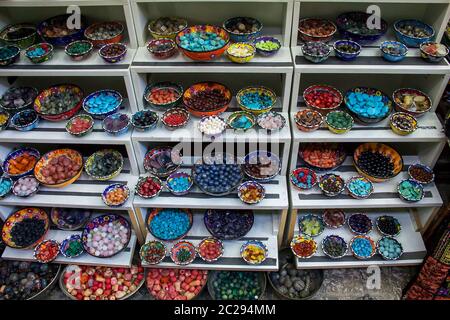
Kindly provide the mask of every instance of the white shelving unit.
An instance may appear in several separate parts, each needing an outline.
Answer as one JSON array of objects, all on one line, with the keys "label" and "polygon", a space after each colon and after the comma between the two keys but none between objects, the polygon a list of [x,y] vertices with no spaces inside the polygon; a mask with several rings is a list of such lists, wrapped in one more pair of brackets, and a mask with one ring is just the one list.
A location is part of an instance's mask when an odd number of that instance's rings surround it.
[{"label": "white shelving unit", "polygon": [[[288,121],[288,114],[293,66],[289,47],[293,2],[268,0],[228,1],[221,0],[201,1],[151,1],[131,0],[139,47],[131,67],[131,72],[137,101],[138,109],[144,109],[143,96],[146,86],[154,82],[167,81],[179,83],[186,88],[199,81],[214,81],[222,83],[229,88],[234,96],[242,88],[253,85],[262,85],[273,89],[279,97],[274,110],[282,112]],[[255,128],[244,133],[228,130],[222,135],[212,140],[203,136],[197,128],[199,119],[192,116],[186,128],[173,131],[167,130],[161,122],[154,130],[147,132],[133,132],[132,139],[138,163],[142,174],[145,172],[142,163],[146,152],[154,146],[183,144],[183,148],[197,148],[201,151],[212,146],[223,147],[223,151],[236,148],[240,157],[244,156],[256,144],[261,151],[276,147],[283,164],[280,176],[266,184],[266,197],[260,204],[253,206],[243,204],[237,196],[236,192],[224,197],[211,197],[200,192],[195,186],[187,196],[175,197],[165,189],[156,199],[142,199],[136,195],[134,203],[137,214],[144,222],[147,208],[189,208],[198,210],[215,209],[253,209],[255,216],[255,224],[245,239],[262,237],[269,249],[269,257],[264,264],[256,266],[248,265],[240,258],[239,251],[242,241],[229,241],[225,243],[225,257],[214,264],[206,264],[198,260],[187,267],[210,269],[247,270],[273,271],[278,268],[277,248],[282,239],[288,207],[287,186],[285,175],[287,171],[290,145],[290,123],[277,134],[269,134]],[[261,21],[263,25],[262,34],[275,36],[283,43],[280,51],[274,57],[256,57],[250,62],[244,65],[234,64],[224,57],[208,62],[191,61],[180,53],[166,60],[157,60],[150,55],[145,46],[151,37],[147,27],[149,21],[163,16],[178,16],[187,18],[189,25],[200,24],[211,24],[221,26],[226,19],[237,16],[251,16]],[[209,234],[203,225],[202,219],[195,219],[194,225],[186,239],[191,240],[196,243]],[[225,120],[231,112],[240,110],[234,97],[229,107],[222,116]],[[181,170],[189,171],[194,159],[184,156]],[[161,264],[165,267],[177,267],[168,258]],[[144,223],[141,230],[146,234],[146,228]]]},{"label": "white shelving unit", "polygon": [[[319,268],[354,267],[372,264],[385,265],[395,265],[420,264],[426,253],[419,233],[426,228],[442,204],[442,200],[434,183],[425,187],[425,198],[417,203],[408,203],[401,200],[396,190],[399,181],[407,177],[407,165],[418,162],[434,166],[446,142],[441,122],[434,112],[450,77],[450,66],[446,61],[436,64],[430,64],[421,59],[418,49],[410,48],[407,56],[401,63],[387,63],[380,55],[379,44],[385,40],[396,40],[392,29],[393,23],[399,19],[413,18],[429,23],[435,28],[437,40],[441,39],[450,15],[450,5],[448,1],[419,1],[388,0],[373,2],[362,0],[335,0],[323,1],[307,0],[294,2],[291,48],[295,66],[290,107],[290,116],[292,131],[292,144],[290,166],[291,171],[302,164],[297,152],[302,144],[314,142],[336,142],[344,145],[349,155],[343,165],[332,171],[340,174],[345,180],[358,174],[353,165],[351,156],[358,145],[367,142],[376,142],[387,143],[397,149],[403,155],[404,169],[397,177],[386,182],[374,184],[374,193],[366,200],[357,200],[352,198],[345,192],[337,197],[327,198],[317,187],[307,191],[299,191],[289,184],[291,209],[286,241],[290,240],[298,231],[297,216],[312,211],[319,213],[328,208],[340,208],[346,211],[359,210],[364,212],[368,211],[375,216],[393,210],[392,214],[401,221],[404,232],[400,239],[407,253],[400,260],[393,262],[383,261],[379,256],[367,261],[361,261],[349,256],[336,260],[327,259],[321,252],[312,258],[298,263],[298,268]],[[372,125],[363,125],[356,123],[350,132],[341,135],[333,134],[325,127],[310,133],[301,131],[295,126],[294,115],[300,110],[306,108],[302,94],[307,87],[314,84],[327,84],[335,87],[343,93],[354,87],[361,86],[377,88],[390,96],[395,89],[406,87],[416,88],[425,92],[429,95],[433,103],[431,112],[418,119],[419,129],[409,136],[400,136],[393,133],[390,128],[388,119]],[[374,43],[363,47],[361,54],[356,60],[349,62],[342,61],[333,56],[319,64],[313,64],[303,58],[300,46],[302,42],[298,39],[298,21],[302,18],[312,17],[325,18],[335,21],[339,14],[351,11],[366,11],[367,7],[373,4],[379,6],[382,18],[388,22],[388,32],[383,38]],[[350,240],[350,231],[338,229],[337,233]],[[338,31],[330,43],[339,39]],[[422,254],[409,255],[410,252]]]}]

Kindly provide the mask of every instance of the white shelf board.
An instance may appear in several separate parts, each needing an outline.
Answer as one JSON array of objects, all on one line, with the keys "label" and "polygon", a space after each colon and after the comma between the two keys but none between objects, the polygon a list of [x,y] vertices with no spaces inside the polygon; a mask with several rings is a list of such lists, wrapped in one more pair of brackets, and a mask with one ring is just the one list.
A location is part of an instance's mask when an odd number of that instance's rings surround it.
[{"label": "white shelf board", "polygon": [[[85,252],[79,256],[74,258],[67,258],[60,254],[57,257],[52,263],[97,266],[122,267],[130,268],[131,267],[136,241],[136,236],[133,230],[127,247],[123,251],[112,257],[106,258],[100,258],[92,256]],[[33,256],[33,249],[15,249],[8,247],[6,247],[1,259],[36,262]],[[57,241],[60,243],[68,237],[74,234],[80,234],[81,236],[82,231],[67,231],[54,229],[50,229],[44,239],[52,239]]]},{"label": "white shelf board", "polygon": [[364,142],[368,141],[375,142],[435,142],[442,141],[446,138],[440,121],[434,112],[429,112],[422,117],[418,118],[418,128],[414,133],[404,136],[397,135],[391,130],[389,122],[389,117],[378,123],[369,125],[364,125],[360,124],[355,121],[353,128],[348,132],[344,134],[334,134],[323,124],[318,130],[311,132],[303,132],[297,128],[294,120],[296,112],[292,112],[290,118],[293,135],[293,140],[297,142]]},{"label": "white shelf board", "polygon": [[131,0],[137,3],[156,2],[183,2],[263,2],[291,2],[294,0]]},{"label": "white shelf board", "polygon": [[0,68],[0,76],[40,76],[63,75],[76,75],[97,76],[101,74],[115,76],[128,74],[128,69],[133,60],[136,50],[131,48],[127,45],[127,52],[124,60],[116,63],[107,63],[99,56],[98,51],[95,47],[89,57],[81,61],[74,61],[65,53],[63,48],[55,47],[54,52],[54,56],[48,61],[38,64],[33,64],[26,56],[23,50],[18,62],[8,66]]},{"label": "white shelf board", "polygon": [[[414,156],[403,156],[404,164],[404,168],[402,172],[394,178],[382,183],[374,183],[374,193],[367,199],[355,199],[348,195],[346,190],[338,196],[332,197],[325,196],[321,191],[317,185],[313,189],[300,191],[293,187],[289,180],[289,186],[291,194],[291,203],[292,209],[305,209],[348,208],[395,208],[418,207],[440,207],[443,203],[436,185],[433,183],[424,187],[425,197],[421,201],[412,203],[401,200],[397,192],[397,185],[401,180],[409,178],[407,171],[408,166],[419,161],[418,157]],[[350,177],[359,175],[353,165],[351,157],[347,157],[344,163],[338,169],[330,171],[339,174],[346,182]],[[318,172],[318,177],[322,174]]]},{"label": "white shelf board", "polygon": [[49,0],[45,1],[39,0],[2,0],[0,3],[0,7],[39,7],[68,6],[72,5],[87,6],[105,6],[120,5],[124,5],[128,4],[128,0],[107,0],[109,1],[101,0]]},{"label": "white shelf board", "polygon": [[[263,184],[266,190],[266,197],[260,203],[253,205],[249,205],[242,202],[239,198],[235,189],[231,194],[221,197],[211,196],[204,193],[196,186],[194,185],[188,194],[183,196],[173,196],[166,188],[161,192],[159,196],[149,199],[140,198],[137,194],[134,198],[133,205],[140,208],[167,208],[214,209],[243,209],[260,210],[287,209],[289,204],[287,192],[286,179],[284,176],[277,176],[275,179]],[[180,171],[191,172],[185,166]]]},{"label": "white shelf board", "polygon": [[411,53],[403,60],[399,62],[389,62],[383,59],[378,48],[371,48],[367,49],[363,48],[361,55],[352,61],[343,61],[333,56],[321,63],[316,64],[308,61],[303,57],[299,45],[292,48],[292,54],[294,61],[296,72],[305,73],[353,73],[351,74],[364,73],[395,74],[446,74],[450,73],[450,65],[445,59],[439,63],[428,63],[421,58],[411,49]]},{"label": "white shelf board", "polygon": [[[403,3],[407,4],[412,3],[448,3],[448,0],[377,0],[377,3]],[[327,0],[327,2],[346,3],[358,2],[359,3],[365,3],[374,4],[373,0]],[[321,2],[324,0],[301,0],[301,2],[307,2],[312,3],[317,2]]]},{"label": "white shelf board", "polygon": [[[188,58],[179,51],[175,56],[163,60],[154,58],[148,51],[146,47],[138,47],[132,66],[133,70],[139,73],[164,72],[210,72],[233,73],[247,72],[250,73],[284,73],[292,70],[292,60],[289,47],[281,47],[278,53],[270,57],[263,57],[256,55],[249,63],[243,64],[233,63],[223,55],[219,58],[211,61],[195,61]],[[275,37],[281,39],[280,35]]]},{"label": "white shelf board", "polygon": [[[403,245],[404,252],[400,259],[392,261],[383,259],[377,252],[371,259],[364,260],[360,260],[353,257],[349,249],[346,256],[340,259],[331,259],[324,255],[321,247],[321,243],[324,238],[329,235],[339,235],[349,244],[351,239],[354,235],[349,229],[347,225],[337,229],[326,228],[322,234],[314,238],[318,245],[318,249],[315,255],[309,259],[296,259],[296,266],[300,269],[317,269],[340,268],[345,268],[366,267],[376,265],[383,267],[386,266],[394,266],[417,265],[421,264],[427,252],[423,241],[420,232],[415,231],[414,225],[407,210],[400,211],[377,213],[368,213],[375,227],[375,220],[378,216],[387,214],[396,218],[402,226],[402,230],[396,239]],[[374,229],[367,235],[377,242],[382,236],[378,231]],[[296,222],[295,234],[299,234],[298,224]]]},{"label": "white shelf board", "polygon": [[[278,270],[278,252],[277,237],[273,232],[272,218],[273,214],[267,213],[255,213],[253,226],[246,236],[238,240],[229,240],[223,241],[224,247],[224,255],[218,260],[211,263],[203,261],[198,255],[192,263],[186,266],[179,266],[174,263],[169,256],[171,248],[175,242],[164,242],[167,247],[167,255],[163,261],[156,265],[150,265],[142,262],[143,267],[158,268],[172,268],[195,269],[220,270],[245,271],[273,271]],[[247,240],[258,240],[263,242],[268,248],[268,257],[262,264],[258,265],[247,264],[240,256],[240,248]],[[192,228],[183,240],[187,240],[197,246],[201,240],[211,235],[206,228],[203,221],[203,213],[194,213],[194,216]],[[148,231],[146,241],[156,240]]]},{"label": "white shelf board", "polygon": [[[166,129],[163,123],[160,120],[156,128],[149,131],[142,132],[135,130],[132,135],[132,139],[136,141],[166,142],[177,141],[210,142],[256,142],[261,141],[286,143],[290,141],[291,138],[290,129],[288,118],[288,113],[281,113],[286,119],[286,126],[278,132],[270,133],[266,130],[261,129],[257,124],[251,129],[244,132],[236,131],[232,129],[226,129],[226,131],[220,135],[213,138],[203,135],[198,128],[200,118],[191,116],[191,118],[186,126],[186,127],[172,131]],[[232,112],[225,112],[219,116],[226,121]],[[280,105],[280,97],[277,102],[277,105]],[[162,113],[163,112],[158,112],[161,119]],[[234,98],[232,104],[235,103]]]},{"label": "white shelf board", "polygon": [[62,188],[52,188],[41,186],[36,194],[30,197],[25,198],[17,197],[11,194],[0,201],[0,205],[17,206],[57,207],[96,209],[121,210],[132,210],[133,192],[131,192],[130,197],[124,205],[118,208],[107,207],[102,200],[101,195],[105,188],[112,183],[125,183],[132,191],[137,181],[137,176],[130,175],[130,168],[128,159],[126,159],[122,172],[116,177],[111,180],[105,181],[98,181],[91,178],[83,171],[79,179],[72,184]]}]

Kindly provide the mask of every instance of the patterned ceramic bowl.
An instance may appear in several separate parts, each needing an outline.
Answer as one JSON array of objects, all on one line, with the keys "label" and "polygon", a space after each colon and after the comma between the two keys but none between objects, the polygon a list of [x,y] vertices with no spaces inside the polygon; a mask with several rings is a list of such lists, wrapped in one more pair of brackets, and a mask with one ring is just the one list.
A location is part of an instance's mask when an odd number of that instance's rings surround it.
[{"label": "patterned ceramic bowl", "polygon": [[[41,91],[34,101],[34,109],[38,114],[42,118],[49,121],[63,121],[69,119],[77,113],[81,108],[83,101],[83,96],[84,94],[81,88],[75,85],[69,84],[62,84],[53,86]],[[64,92],[69,92],[73,94],[78,101],[74,101],[70,108],[63,112],[59,113],[47,113],[42,110],[42,106],[46,98]]]}]

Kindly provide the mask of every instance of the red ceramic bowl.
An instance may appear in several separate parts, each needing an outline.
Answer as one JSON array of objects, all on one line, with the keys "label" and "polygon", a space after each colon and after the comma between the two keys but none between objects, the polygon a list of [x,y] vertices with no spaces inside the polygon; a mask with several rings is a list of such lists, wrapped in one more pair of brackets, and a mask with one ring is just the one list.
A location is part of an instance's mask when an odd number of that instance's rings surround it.
[{"label": "red ceramic bowl", "polygon": [[[95,47],[99,48],[107,44],[118,43],[122,40],[124,32],[124,26],[122,23],[115,21],[112,21],[108,22],[101,22],[95,23],[91,25],[85,30],[84,34],[85,38],[92,42],[94,46]],[[110,25],[114,26],[119,30],[121,30],[116,35],[108,39],[97,40],[92,37],[92,32],[93,34],[94,30],[98,28],[106,25]]]},{"label": "red ceramic bowl", "polygon": [[[303,98],[307,107],[311,108],[319,112],[325,117],[330,111],[337,109],[341,105],[343,101],[343,97],[341,92],[337,89],[331,86],[325,85],[311,85],[304,90],[303,94]],[[310,94],[315,93],[319,93],[322,92],[326,92],[330,93],[334,96],[336,100],[331,108],[321,108],[317,106],[315,102],[309,98]]]},{"label": "red ceramic bowl", "polygon": [[[183,103],[188,111],[193,115],[197,117],[210,116],[217,115],[223,113],[228,107],[231,101],[232,97],[231,91],[225,86],[219,83],[213,82],[201,82],[193,85],[184,91],[183,96]],[[213,110],[209,111],[201,111],[194,108],[190,105],[189,101],[191,97],[201,91],[210,90],[214,90],[212,89],[217,89],[221,91],[225,96],[226,100],[225,104],[217,106],[217,108]]]},{"label": "red ceramic bowl", "polygon": [[[203,61],[207,61],[212,60],[221,56],[225,52],[229,45],[230,40],[229,35],[226,30],[220,27],[209,25],[195,25],[187,28],[179,32],[174,40],[182,53],[193,60]],[[215,50],[198,52],[199,51],[192,51],[181,47],[181,42],[180,38],[184,35],[194,32],[199,33],[214,32],[220,36],[225,42],[224,46]]]},{"label": "red ceramic bowl", "polygon": [[[67,84],[61,85],[56,85],[49,88],[43,90],[36,98],[34,102],[34,109],[38,114],[42,118],[49,121],[63,121],[68,119],[75,115],[80,109],[82,105],[83,99],[83,93],[82,89],[75,85]],[[41,112],[41,108],[42,100],[46,97],[59,92],[63,92],[64,91],[71,91],[79,97],[79,102],[71,109],[62,113],[56,114],[47,114]]]}]

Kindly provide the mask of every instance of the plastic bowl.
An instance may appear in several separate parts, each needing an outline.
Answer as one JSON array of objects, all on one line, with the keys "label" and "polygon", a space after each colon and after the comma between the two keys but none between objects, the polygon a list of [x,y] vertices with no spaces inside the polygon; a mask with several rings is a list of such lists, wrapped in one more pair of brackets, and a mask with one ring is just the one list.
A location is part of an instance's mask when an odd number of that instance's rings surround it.
[{"label": "plastic bowl", "polygon": [[[75,115],[81,108],[83,101],[83,96],[84,94],[81,88],[75,85],[69,84],[64,84],[60,85],[56,85],[48,88],[40,92],[36,98],[34,104],[34,109],[38,114],[42,118],[49,121],[63,121],[68,119]],[[61,92],[71,92],[80,100],[68,110],[64,111],[65,112],[55,114],[45,113],[42,112],[42,106],[44,99],[55,94],[63,93]]]},{"label": "plastic bowl", "polygon": [[[111,44],[106,44],[100,48],[98,52],[101,58],[108,63],[117,63],[121,61],[125,58],[127,52],[127,48],[125,44],[121,43],[109,43]],[[105,52],[110,48],[115,48],[120,52],[118,53],[113,55],[109,55]]]},{"label": "plastic bowl", "polygon": [[147,45],[147,49],[155,58],[160,59],[167,59],[173,56],[177,51],[177,47],[175,41],[171,39],[165,38],[161,38],[159,39],[152,39]]},{"label": "plastic bowl", "polygon": [[[247,17],[234,17],[227,20],[223,23],[223,27],[229,34],[231,41],[236,42],[250,42],[259,36],[263,27],[262,23],[255,18]],[[251,25],[257,25],[257,30],[251,32],[243,33],[236,32],[232,27],[240,23]]]},{"label": "plastic bowl", "polygon": [[[392,99],[394,102],[395,110],[399,112],[404,112],[418,118],[430,111],[432,104],[431,98],[425,93],[417,89],[409,88],[401,88],[394,91],[392,95]],[[424,97],[426,105],[428,103],[428,108],[421,110],[411,110],[406,108],[402,106],[400,98],[403,94],[408,94],[416,96],[420,96]],[[415,105],[414,101],[412,104]]]},{"label": "plastic bowl", "polygon": [[[362,48],[361,45],[354,41],[348,40],[337,40],[333,45],[334,52],[336,57],[344,61],[351,61],[356,59],[360,53]],[[351,52],[353,53],[343,51],[338,47],[342,45],[350,46],[356,50],[356,52]]]},{"label": "plastic bowl", "polygon": [[17,45],[21,49],[25,49],[32,45],[35,41],[37,33],[37,29],[33,24],[20,23],[18,24],[13,24],[5,26],[0,32],[0,40],[8,45]]},{"label": "plastic bowl", "polygon": [[[403,43],[395,41],[385,41],[380,44],[380,48],[382,55],[382,57],[386,60],[390,62],[398,62],[403,60],[406,56],[408,52],[408,48]],[[390,47],[397,48],[399,52],[397,53],[392,53],[387,49]]]},{"label": "plastic bowl", "polygon": [[[53,46],[49,43],[38,43],[27,48],[25,52],[26,57],[31,61],[31,62],[36,64],[45,62],[49,60],[53,57],[54,51]],[[36,56],[32,56],[31,53],[32,50],[39,49],[39,48],[44,50],[44,53],[40,55]]]},{"label": "plastic bowl", "polygon": [[[95,47],[100,48],[105,45],[108,44],[118,43],[122,40],[124,32],[124,26],[121,22],[115,21],[111,21],[107,22],[101,22],[95,23],[91,25],[85,29],[84,34],[85,38],[92,42]],[[93,34],[97,29],[111,27],[111,26],[117,28],[118,32],[116,34],[112,35],[106,39],[96,39]]]},{"label": "plastic bowl", "polygon": [[[422,43],[431,41],[434,37],[435,33],[434,29],[429,25],[425,23],[418,20],[412,19],[407,19],[403,20],[399,20],[395,22],[393,27],[396,36],[399,41],[405,44],[409,47],[419,47]],[[402,32],[400,29],[401,28],[406,26],[410,26],[414,28],[421,28],[426,31],[429,35],[428,36],[420,37],[410,36]]]},{"label": "plastic bowl", "polygon": [[[306,42],[313,41],[327,42],[332,39],[333,35],[336,33],[337,29],[336,25],[331,21],[326,19],[308,18],[304,18],[299,21],[298,30],[298,35],[300,39]],[[314,35],[308,32],[306,28],[306,24],[320,25],[324,26],[328,26],[331,30],[328,34],[320,35]]]},{"label": "plastic bowl", "polygon": [[369,29],[367,26],[367,22],[369,18],[372,18],[372,14],[369,14],[365,12],[349,12],[341,14],[337,17],[336,22],[337,27],[343,39],[349,39],[359,43],[359,44],[364,45],[370,44],[378,40],[387,32],[388,26],[387,22],[383,19],[380,18],[380,29]]},{"label": "plastic bowl", "polygon": [[[166,110],[170,108],[175,107],[181,101],[183,93],[183,87],[178,84],[170,82],[159,82],[148,85],[145,89],[143,97],[143,101],[145,108],[154,108],[158,110]],[[161,103],[150,100],[150,96],[152,92],[156,92],[159,90],[168,90],[166,89],[173,90],[176,97],[173,101],[167,102],[163,102]]]},{"label": "plastic bowl", "polygon": [[[10,126],[15,129],[19,131],[28,131],[32,130],[38,126],[39,120],[38,114],[33,110],[26,109],[21,111],[12,116],[10,123]],[[28,113],[32,115],[34,119],[33,121],[25,125],[21,125],[17,124],[17,119],[23,116],[24,115],[28,115]]]},{"label": "plastic bowl", "polygon": [[[85,97],[82,103],[82,107],[84,111],[90,115],[95,119],[99,119],[102,120],[109,115],[116,113],[119,109],[123,101],[122,95],[118,91],[107,89],[103,90],[100,90],[92,93]],[[92,100],[102,94],[106,94],[115,98],[117,103],[109,110],[102,112],[95,112],[91,110]]]},{"label": "plastic bowl", "polygon": [[17,62],[20,57],[20,47],[19,47],[15,45],[8,45],[0,48],[0,51],[5,50],[11,50],[11,53],[8,57],[0,59],[0,66],[7,66],[16,62]]},{"label": "plastic bowl", "polygon": [[[193,85],[188,88],[184,91],[182,99],[184,104],[189,112],[194,116],[198,117],[218,115],[226,111],[230,103],[232,98],[232,94],[229,88],[222,84],[215,82],[208,81],[206,82],[200,82]],[[221,92],[225,98],[225,102],[221,105],[217,105],[213,108],[206,111],[202,110],[198,110],[190,101],[193,96],[200,93],[202,91],[211,91],[213,90],[217,90]]]},{"label": "plastic bowl", "polygon": [[[83,16],[81,16],[81,24],[80,29],[73,29],[73,32],[66,27],[68,20],[69,22],[73,18],[71,14],[64,14],[49,18],[42,22],[37,26],[37,31],[40,36],[47,42],[55,46],[63,47],[72,42],[78,40],[82,40],[85,28],[85,20]],[[55,36],[47,34],[44,29],[50,26],[56,26],[59,28],[67,28],[67,34],[62,36]]]},{"label": "plastic bowl", "polygon": [[[188,24],[186,20],[182,18],[176,17],[163,17],[150,21],[147,27],[151,35],[154,39],[163,39],[161,38],[175,39],[178,33],[186,28]],[[164,20],[172,22],[173,24],[177,24],[182,27],[178,31],[172,32],[162,32],[155,29],[156,24],[161,20],[165,21]]]},{"label": "plastic bowl", "polygon": [[[78,40],[73,42],[72,42],[67,45],[64,50],[67,55],[73,60],[76,61],[80,61],[87,58],[92,52],[94,47],[91,41],[85,40]],[[72,53],[70,52],[70,48],[75,45],[76,45],[80,43],[85,43],[89,45],[89,47],[86,51],[78,53]]]}]

